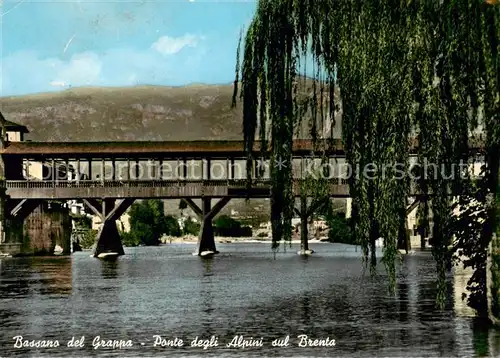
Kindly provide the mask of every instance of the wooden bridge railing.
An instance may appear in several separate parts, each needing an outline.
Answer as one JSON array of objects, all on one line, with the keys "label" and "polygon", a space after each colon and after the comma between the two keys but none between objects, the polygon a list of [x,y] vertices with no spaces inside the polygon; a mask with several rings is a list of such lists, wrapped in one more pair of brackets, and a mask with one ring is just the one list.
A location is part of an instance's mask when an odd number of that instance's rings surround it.
[{"label": "wooden bridge railing", "polygon": [[[205,186],[223,186],[244,187],[248,184],[246,179],[239,179],[201,180],[180,179],[178,180],[109,180],[105,181],[97,180],[89,180],[71,181],[63,180],[59,181],[13,180],[8,180],[4,182],[7,189],[37,189],[60,188],[90,188],[105,187],[109,188],[118,187],[164,187],[181,186],[187,184]],[[269,179],[253,179],[252,186],[262,187],[263,186],[269,186],[271,183]],[[333,185],[348,185],[347,179],[334,178],[328,181]],[[295,179],[296,185],[302,180]]]}]

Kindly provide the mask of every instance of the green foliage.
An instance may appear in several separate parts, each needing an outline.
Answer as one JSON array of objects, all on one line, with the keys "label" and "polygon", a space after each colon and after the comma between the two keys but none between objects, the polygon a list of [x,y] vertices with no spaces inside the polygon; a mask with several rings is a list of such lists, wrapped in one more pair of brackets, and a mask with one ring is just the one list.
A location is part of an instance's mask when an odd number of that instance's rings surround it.
[{"label": "green foliage", "polygon": [[75,227],[78,228],[86,229],[90,229],[92,225],[92,218],[86,215],[72,215],[72,219],[75,224]]},{"label": "green foliage", "polygon": [[220,236],[233,237],[252,236],[252,231],[251,227],[246,226],[242,226],[240,222],[234,219],[227,215],[220,215],[214,222],[214,234]]},{"label": "green foliage", "polygon": [[328,241],[338,243],[353,244],[360,245],[355,239],[352,222],[352,218],[348,220],[345,216],[345,213],[338,213],[334,214],[332,205],[331,201],[327,201],[325,204],[319,207],[318,213],[324,216],[325,219],[329,228],[328,237]]},{"label": "green foliage", "polygon": [[141,202],[137,202],[132,205],[129,212],[130,218],[130,233],[125,235],[126,236],[126,240],[134,244],[138,243],[145,245],[159,245],[161,236],[167,231],[167,226],[166,219],[164,215],[164,211],[163,202],[157,198],[152,200],[145,200]]},{"label": "green foliage", "polygon": [[[279,1],[260,0],[254,17],[243,43],[244,52],[241,67],[241,95],[243,103],[243,131],[246,151],[251,160],[257,129],[260,125],[259,136],[265,147],[270,143],[271,171],[271,220],[273,232],[273,248],[280,239],[289,240],[293,205],[291,166],[279,167],[277,161],[290,163],[294,128],[308,120],[313,142],[318,144],[325,121],[333,127],[336,109],[335,86],[339,87],[342,98],[342,136],[347,161],[353,170],[349,184],[353,205],[354,230],[362,248],[365,263],[369,262],[372,273],[376,265],[375,240],[384,236],[383,262],[389,275],[391,291],[395,289],[395,259],[397,255],[397,239],[405,229],[405,212],[410,183],[397,177],[396,162],[407,174],[409,152],[414,139],[418,139],[418,158],[421,164],[424,159],[458,175],[458,166],[451,166],[468,157],[469,132],[483,124],[487,135],[486,147],[488,169],[498,183],[498,157],[500,138],[500,63],[498,55],[500,20],[499,7],[490,6],[481,1],[437,1],[433,0],[390,2],[319,1],[315,2],[289,0]],[[416,186],[423,196],[432,193],[433,197],[419,215],[422,227],[426,227],[429,210],[433,213],[433,255],[437,264],[438,287],[437,304],[444,307],[445,279],[449,253],[447,249],[453,232],[445,230],[452,203],[448,197],[449,190],[460,191],[468,183],[457,175],[448,180],[442,170],[430,171],[428,179],[419,180]],[[364,169],[368,163],[391,168],[382,176],[377,175],[369,179],[355,169]],[[306,80],[305,58],[314,59],[313,81]],[[304,196],[317,196],[308,191],[322,186],[305,184]],[[488,220],[496,227],[495,211],[489,211]],[[496,191],[495,180],[487,184],[491,193]],[[314,150],[313,156],[322,156],[322,149]]]},{"label": "green foliage", "polygon": [[188,208],[188,205],[185,199],[181,199],[179,203],[179,209],[182,211]]},{"label": "green foliage", "polygon": [[227,215],[220,215],[215,219],[214,224],[215,227],[221,229],[239,229],[241,226],[240,222],[234,219]]},{"label": "green foliage", "polygon": [[468,193],[464,193],[459,200],[452,205],[451,210],[460,210],[459,215],[450,215],[447,225],[447,229],[450,235],[454,235],[454,239],[453,247],[451,251],[452,257],[457,265],[463,263],[464,268],[471,267],[474,271],[467,284],[467,290],[471,293],[468,295],[463,294],[463,299],[467,298],[467,304],[483,316],[487,314],[486,277],[486,263],[489,239],[484,233],[487,222],[487,213],[481,203],[484,196],[484,187],[478,187],[471,185],[468,189]]},{"label": "green foliage", "polygon": [[141,244],[141,240],[140,235],[137,235],[137,232],[120,232],[120,237],[122,241],[122,244],[127,247],[135,247],[140,245]]},{"label": "green foliage", "polygon": [[[499,237],[500,239],[500,184],[497,186],[496,197],[496,204],[495,202],[496,210],[496,216],[497,220],[496,231],[497,237]],[[500,178],[499,177],[499,181],[500,183]]]},{"label": "green foliage", "polygon": [[337,243],[352,244],[357,244],[348,219],[346,219],[344,215],[339,215],[341,214],[330,217],[327,222],[329,229],[328,237],[328,241]]},{"label": "green foliage", "polygon": [[194,221],[190,218],[188,218],[188,219],[184,221],[184,226],[182,232],[183,235],[192,235],[197,236],[199,233],[200,229],[200,225],[199,223]]},{"label": "green foliage", "polygon": [[181,229],[178,221],[175,217],[171,216],[166,216],[165,219],[165,233],[166,235],[178,237],[181,236]]},{"label": "green foliage", "polygon": [[88,216],[84,215],[72,215],[72,219],[75,225],[75,229],[74,233],[77,235],[80,248],[86,249],[90,249],[95,244],[97,232],[96,230],[92,230],[92,218]]},{"label": "green foliage", "polygon": [[86,249],[90,249],[95,245],[97,236],[97,230],[89,230],[85,232],[84,233],[79,242],[81,248]]}]

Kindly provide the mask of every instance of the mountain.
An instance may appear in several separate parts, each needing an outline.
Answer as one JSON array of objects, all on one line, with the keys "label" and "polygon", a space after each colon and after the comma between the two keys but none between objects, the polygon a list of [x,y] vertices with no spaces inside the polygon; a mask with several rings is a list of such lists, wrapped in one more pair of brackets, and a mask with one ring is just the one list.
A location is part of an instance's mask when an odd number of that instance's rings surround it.
[{"label": "mountain", "polygon": [[[180,87],[147,86],[129,87],[88,87],[76,88],[63,91],[11,97],[0,97],[0,110],[6,119],[27,126],[30,132],[26,139],[36,141],[103,141],[134,140],[138,141],[199,140],[221,139],[230,140],[242,140],[242,103],[232,110],[231,105],[233,85],[207,85],[197,84]],[[337,138],[340,134],[340,123],[335,129]],[[307,131],[308,125],[304,124],[301,137]]]},{"label": "mountain", "polygon": [[[89,87],[75,88],[59,92],[0,98],[0,110],[7,120],[27,126],[30,132],[26,137],[27,140],[40,141],[152,141],[187,140],[242,140],[242,113],[241,102],[235,109],[231,108],[233,85],[209,85],[197,84],[180,87],[148,86],[102,88],[104,87]],[[229,213],[234,210],[243,215],[260,212],[264,214],[269,208],[268,200],[253,200],[247,203],[243,200],[235,200],[230,202],[222,213]],[[178,214],[178,201],[168,200],[166,204],[166,211],[172,214]],[[337,138],[340,134],[340,119],[335,130]],[[302,133],[307,133],[308,124],[304,124]]]},{"label": "mountain", "polygon": [[0,98],[0,109],[7,119],[27,126],[30,131],[28,139],[35,141],[106,141],[129,140],[144,141],[211,139],[241,139],[241,111],[231,109],[232,86],[215,86],[194,85],[182,87],[165,87],[147,86],[124,88],[77,88],[55,93],[46,93],[22,96]]}]

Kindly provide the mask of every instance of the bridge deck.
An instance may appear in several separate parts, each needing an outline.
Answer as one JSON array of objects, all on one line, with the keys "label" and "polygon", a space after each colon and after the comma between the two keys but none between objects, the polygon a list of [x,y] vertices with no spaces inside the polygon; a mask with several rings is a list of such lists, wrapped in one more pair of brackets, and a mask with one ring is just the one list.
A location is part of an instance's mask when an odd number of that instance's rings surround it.
[{"label": "bridge deck", "polygon": [[[107,181],[93,180],[67,181],[41,181],[9,180],[5,181],[8,196],[12,199],[37,199],[56,200],[94,198],[98,199],[107,198],[134,198],[138,199],[155,198],[200,198],[205,196],[214,197],[226,197],[241,198],[249,196],[255,198],[270,198],[270,179],[258,179],[253,181],[250,191],[248,191],[246,179],[198,180],[180,179],[182,180],[132,180],[128,181],[112,180]],[[349,187],[346,179],[335,178],[328,181],[331,197],[349,197]],[[295,197],[300,195],[300,187],[302,180],[294,178],[293,189]],[[413,185],[410,196],[419,195]]]},{"label": "bridge deck", "polygon": [[[265,198],[270,197],[270,180],[255,180],[249,193],[246,184],[246,180],[152,180],[110,181],[81,181],[77,182],[65,181],[54,182],[46,181],[6,181],[7,195],[13,199],[61,199],[106,198],[182,198],[186,197],[199,198],[204,196],[217,197],[243,197],[247,196]],[[341,197],[347,197],[349,191],[347,181],[338,179],[330,181],[330,189],[332,196]],[[297,179],[294,183],[294,194],[298,196],[300,192],[300,183]]]}]

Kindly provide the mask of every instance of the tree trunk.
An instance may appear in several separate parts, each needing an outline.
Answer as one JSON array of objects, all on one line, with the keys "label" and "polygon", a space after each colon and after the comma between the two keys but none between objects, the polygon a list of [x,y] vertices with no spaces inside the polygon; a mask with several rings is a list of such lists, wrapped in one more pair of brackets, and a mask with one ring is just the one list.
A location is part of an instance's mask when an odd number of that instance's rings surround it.
[{"label": "tree trunk", "polygon": [[500,231],[498,218],[500,209],[498,206],[500,202],[500,161],[498,158],[498,146],[494,146],[490,155],[490,169],[491,201],[488,206],[488,217],[489,223],[485,224],[487,229],[492,231],[487,233],[492,236],[488,249],[486,275],[486,285],[488,305],[488,317],[494,325],[500,326]]}]

